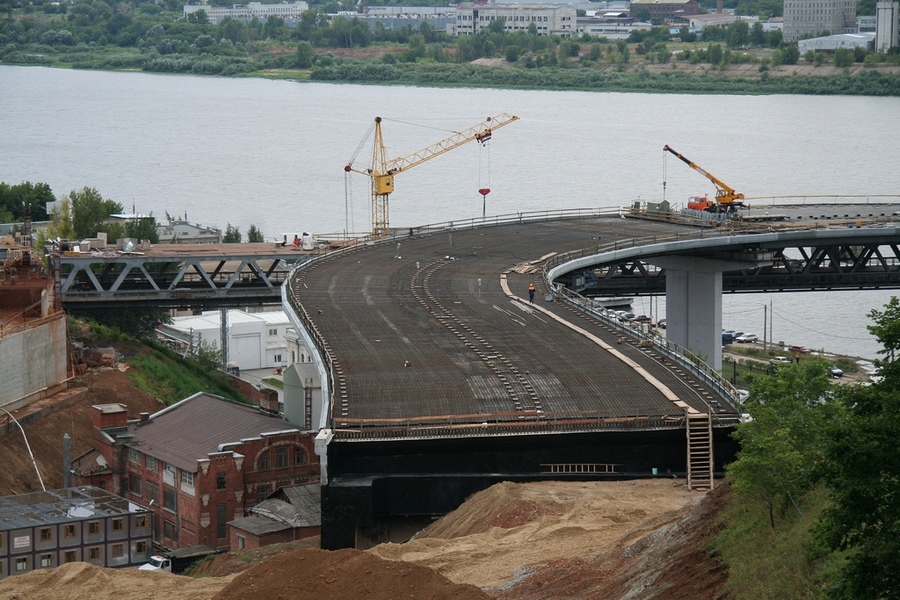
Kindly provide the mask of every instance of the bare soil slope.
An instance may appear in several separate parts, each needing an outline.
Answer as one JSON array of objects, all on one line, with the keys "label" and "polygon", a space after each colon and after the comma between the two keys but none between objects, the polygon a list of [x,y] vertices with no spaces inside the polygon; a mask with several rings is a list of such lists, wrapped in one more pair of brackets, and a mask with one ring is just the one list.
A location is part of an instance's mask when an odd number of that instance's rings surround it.
[{"label": "bare soil slope", "polygon": [[[91,449],[91,406],[95,404],[121,403],[128,407],[129,418],[137,419],[141,411],[154,412],[163,408],[163,403],[136,388],[123,371],[115,368],[93,369],[76,381],[70,391],[82,391],[87,392],[65,408],[53,411],[53,406],[47,408],[48,414],[23,426],[46,488],[55,489],[62,487],[62,436],[68,432],[72,439],[73,459]],[[11,424],[6,435],[0,436],[0,457],[4,463],[0,472],[0,495],[9,495],[41,490],[40,485],[21,433],[15,425]],[[6,415],[1,415],[0,423],[7,424]],[[51,398],[41,403],[50,404],[58,399]],[[17,410],[15,418],[19,419],[23,416]]]},{"label": "bare soil slope", "polygon": [[[475,584],[497,598],[623,598],[640,589],[640,598],[674,598],[672,587],[687,589],[689,579],[678,576],[696,565],[705,573],[722,571],[714,561],[707,559],[703,548],[720,492],[707,498],[687,491],[681,480],[660,479],[618,482],[547,482],[527,484],[501,483],[472,496],[465,504],[423,531],[416,539],[404,544],[382,544],[369,551],[380,556],[429,566],[454,581]],[[692,593],[680,597],[717,598],[724,583],[724,572],[700,584],[710,595]],[[664,584],[674,555],[684,556],[689,564],[673,566],[675,579]]]}]

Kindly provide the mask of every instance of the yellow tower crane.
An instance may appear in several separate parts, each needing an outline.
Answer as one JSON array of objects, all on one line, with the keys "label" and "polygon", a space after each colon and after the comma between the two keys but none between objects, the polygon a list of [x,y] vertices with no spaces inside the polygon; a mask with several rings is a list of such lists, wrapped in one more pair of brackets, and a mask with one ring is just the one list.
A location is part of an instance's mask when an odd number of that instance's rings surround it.
[{"label": "yellow tower crane", "polygon": [[344,168],[345,172],[355,172],[371,177],[372,203],[372,234],[375,238],[390,235],[389,222],[389,196],[394,190],[394,178],[396,174],[411,168],[471,141],[475,140],[482,144],[490,140],[493,130],[518,120],[517,116],[502,113],[496,116],[488,117],[485,121],[409,155],[387,160],[381,126],[382,118],[376,116],[374,124],[374,147],[370,167],[366,169],[358,169],[353,166],[353,158]]}]

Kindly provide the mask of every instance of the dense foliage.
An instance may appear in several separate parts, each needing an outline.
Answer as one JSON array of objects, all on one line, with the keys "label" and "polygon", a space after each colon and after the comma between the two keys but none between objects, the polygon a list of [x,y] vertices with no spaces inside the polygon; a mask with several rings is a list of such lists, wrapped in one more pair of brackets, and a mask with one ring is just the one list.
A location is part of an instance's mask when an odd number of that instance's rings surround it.
[{"label": "dense foliage", "polygon": [[[895,296],[883,311],[872,311],[870,330],[882,345],[884,358],[876,362],[877,375],[872,385],[831,385],[826,377],[824,362],[812,361],[780,368],[774,376],[758,376],[752,383],[747,409],[752,419],[738,426],[735,436],[742,446],[737,460],[728,468],[734,482],[735,499],[725,531],[715,545],[735,573],[729,584],[735,589],[757,588],[758,597],[819,597],[823,589],[832,598],[900,598],[900,573],[896,568],[900,547],[900,469],[896,459],[896,441],[900,436],[900,367],[895,359],[900,346],[900,302]],[[777,544],[748,551],[743,546],[764,537],[758,530],[764,525],[771,530],[770,539],[785,540],[786,530],[793,536],[802,535],[802,543],[792,545],[801,555],[781,556]],[[758,506],[765,518],[753,520],[754,506]],[[747,554],[755,554],[753,569],[748,567]]]}]

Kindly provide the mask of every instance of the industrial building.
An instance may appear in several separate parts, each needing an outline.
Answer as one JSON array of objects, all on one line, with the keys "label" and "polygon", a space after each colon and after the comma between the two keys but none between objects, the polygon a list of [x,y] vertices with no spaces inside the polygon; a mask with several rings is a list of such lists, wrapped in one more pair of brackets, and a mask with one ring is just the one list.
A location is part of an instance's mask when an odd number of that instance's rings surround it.
[{"label": "industrial building", "polygon": [[482,5],[474,4],[461,4],[456,10],[456,21],[453,32],[454,35],[473,35],[488,27],[493,21],[504,19],[504,32],[528,31],[533,24],[538,35],[556,35],[566,38],[576,35],[576,9],[574,5],[538,4],[500,4]]},{"label": "industrial building", "polygon": [[286,19],[299,19],[302,13],[309,8],[307,2],[301,1],[290,3],[285,2],[273,4],[265,4],[258,2],[250,2],[246,4],[235,4],[230,7],[215,6],[207,4],[183,5],[183,13],[186,18],[190,14],[203,10],[206,14],[211,24],[218,24],[227,18],[245,21],[249,21],[255,18],[264,22],[271,16],[276,16]]},{"label": "industrial building", "polygon": [[856,0],[784,0],[784,23],[783,38],[784,42],[795,42],[805,36],[820,36],[824,31],[832,35],[844,34],[857,32],[856,14]]},{"label": "industrial building", "polygon": [[[253,313],[234,309],[227,311],[227,361],[240,371],[283,367],[288,364],[288,348],[285,337],[291,324],[283,311],[274,311]],[[206,345],[215,350],[221,349],[222,311],[206,311],[199,315],[179,317],[174,317],[171,324],[162,324],[157,330],[157,338],[182,354],[189,354]]]},{"label": "industrial building", "polygon": [[900,2],[892,1],[880,1],[876,3],[876,29],[875,50],[879,52],[887,52],[892,48],[900,45]]},{"label": "industrial building", "polygon": [[684,19],[686,16],[699,14],[699,8],[697,0],[633,0],[630,6],[630,13],[633,18],[638,18],[642,11],[648,11],[650,20],[658,22],[667,22],[674,19]]},{"label": "industrial building", "polygon": [[86,486],[0,497],[0,580],[6,577],[80,561],[103,567],[122,567],[147,563],[152,551],[150,511],[108,491],[96,487]]},{"label": "industrial building", "polygon": [[874,49],[875,34],[871,33],[851,33],[799,40],[798,45],[800,55],[804,55],[807,51],[833,52],[837,49],[842,48],[850,49],[861,48],[867,51]]},{"label": "industrial building", "polygon": [[202,545],[223,549],[229,548],[227,523],[249,515],[250,509],[276,489],[319,481],[319,468],[311,434],[257,408],[203,393],[198,393],[151,415],[142,413],[140,420],[128,421],[126,407],[120,404],[94,405],[92,415],[94,449],[72,462],[77,482],[85,482],[97,472],[106,469],[111,490],[152,513],[153,542],[170,549]]}]

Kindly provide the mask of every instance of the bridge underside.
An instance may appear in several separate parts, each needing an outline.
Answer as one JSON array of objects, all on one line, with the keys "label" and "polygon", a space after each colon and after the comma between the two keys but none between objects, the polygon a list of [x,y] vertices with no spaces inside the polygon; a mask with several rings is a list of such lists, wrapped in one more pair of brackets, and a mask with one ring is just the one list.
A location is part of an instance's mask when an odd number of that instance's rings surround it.
[{"label": "bridge underside", "polygon": [[[322,491],[322,548],[360,547],[388,541],[402,541],[409,532],[398,525],[398,517],[432,517],[453,511],[470,495],[501,481],[579,480],[588,481],[646,478],[655,477],[684,478],[686,469],[686,437],[683,429],[647,431],[601,432],[574,434],[419,440],[410,441],[332,442],[328,450],[331,468],[336,474]],[[714,429],[715,469],[718,474],[733,460],[736,446],[730,435],[732,427]]]}]

